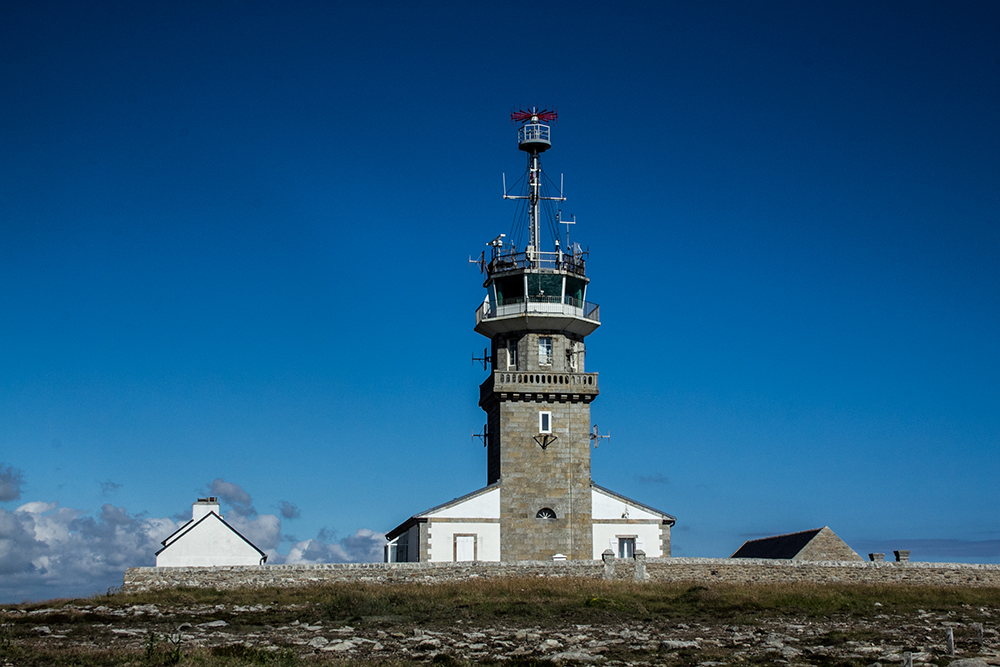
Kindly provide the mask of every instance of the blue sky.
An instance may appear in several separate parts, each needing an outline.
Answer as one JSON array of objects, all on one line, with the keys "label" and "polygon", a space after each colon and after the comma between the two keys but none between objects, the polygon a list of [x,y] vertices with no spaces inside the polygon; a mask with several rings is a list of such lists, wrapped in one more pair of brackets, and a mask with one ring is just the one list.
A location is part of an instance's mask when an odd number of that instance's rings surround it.
[{"label": "blue sky", "polygon": [[487,341],[472,331],[482,280],[467,258],[511,225],[515,206],[501,199],[501,173],[516,179],[525,166],[508,113],[530,105],[559,109],[544,167],[553,179],[564,173],[573,238],[591,249],[589,300],[601,304],[602,327],[588,339],[587,369],[602,374],[592,419],[613,437],[593,453],[594,481],[677,516],[673,552],[679,556],[729,556],[746,538],[829,525],[859,552],[913,547],[913,560],[1000,562],[1000,263],[1000,4],[757,2],[495,4],[443,3],[75,3],[38,1],[0,5],[0,280],[0,601],[91,593],[119,583],[125,566],[151,564],[156,542],[207,492],[222,496],[226,512],[281,562],[371,558],[383,533],[414,513],[485,485],[485,450],[468,436],[485,421],[476,401],[484,371],[469,360]]}]

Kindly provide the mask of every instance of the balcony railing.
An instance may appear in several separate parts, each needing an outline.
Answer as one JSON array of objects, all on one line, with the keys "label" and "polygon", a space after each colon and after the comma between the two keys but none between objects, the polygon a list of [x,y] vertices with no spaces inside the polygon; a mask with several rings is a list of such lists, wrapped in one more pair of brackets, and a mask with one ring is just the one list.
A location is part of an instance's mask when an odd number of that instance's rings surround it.
[{"label": "balcony railing", "polygon": [[522,126],[518,131],[518,139],[519,143],[535,141],[542,141],[550,144],[550,126],[536,123],[532,123]]},{"label": "balcony railing", "polygon": [[539,296],[510,298],[506,299],[503,305],[491,306],[490,302],[483,302],[477,310],[476,317],[477,325],[484,320],[501,317],[521,315],[557,315],[577,317],[599,323],[599,305],[566,296],[561,303],[559,297]]},{"label": "balcony railing", "polygon": [[581,373],[526,371],[512,371],[495,371],[481,386],[481,399],[495,392],[542,393],[560,393],[595,396],[599,394],[598,373]]},{"label": "balcony railing", "polygon": [[586,252],[575,253],[530,251],[532,252],[508,252],[497,255],[491,259],[487,266],[487,271],[490,276],[500,273],[523,269],[547,269],[567,271],[578,275],[585,276]]}]

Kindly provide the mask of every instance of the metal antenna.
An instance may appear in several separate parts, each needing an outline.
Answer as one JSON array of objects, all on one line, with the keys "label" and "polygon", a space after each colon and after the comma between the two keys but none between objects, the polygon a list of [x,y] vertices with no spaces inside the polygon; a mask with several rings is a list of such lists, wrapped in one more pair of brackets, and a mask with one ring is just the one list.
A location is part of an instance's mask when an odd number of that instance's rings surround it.
[{"label": "metal antenna", "polygon": [[485,371],[488,367],[488,364],[493,362],[493,358],[488,354],[488,348],[484,348],[483,357],[477,359],[473,354],[472,363],[481,362]]},{"label": "metal antenna", "polygon": [[572,248],[570,243],[569,226],[575,224],[576,224],[575,215],[571,214],[571,220],[567,221],[561,218],[561,208],[557,213],[557,223],[566,225],[566,246],[567,252],[572,253]]},{"label": "metal antenna", "polygon": [[482,429],[482,432],[478,434],[473,431],[471,435],[471,439],[473,442],[475,438],[480,438],[483,442],[484,447],[488,445],[488,423],[485,423]]},{"label": "metal antenna", "polygon": [[487,263],[485,259],[485,251],[482,251],[480,259],[472,259],[471,255],[469,258],[469,263],[479,265],[481,273],[485,271],[485,267]]},{"label": "metal antenna", "polygon": [[557,120],[556,110],[538,110],[533,106],[530,111],[519,110],[511,114],[511,120],[521,122],[522,126],[518,132],[519,148],[528,154],[528,176],[529,194],[514,196],[505,194],[504,199],[528,199],[530,207],[530,238],[528,250],[528,262],[535,262],[541,249],[540,244],[540,225],[539,204],[541,200],[566,201],[560,190],[560,197],[545,197],[540,194],[542,170],[539,155],[551,147],[549,126],[541,123]]},{"label": "metal antenna", "polygon": [[606,434],[602,434],[599,432],[598,425],[595,423],[592,428],[592,431],[590,435],[590,439],[593,444],[595,449],[597,448],[600,440],[605,439],[610,440],[611,436],[610,431]]}]

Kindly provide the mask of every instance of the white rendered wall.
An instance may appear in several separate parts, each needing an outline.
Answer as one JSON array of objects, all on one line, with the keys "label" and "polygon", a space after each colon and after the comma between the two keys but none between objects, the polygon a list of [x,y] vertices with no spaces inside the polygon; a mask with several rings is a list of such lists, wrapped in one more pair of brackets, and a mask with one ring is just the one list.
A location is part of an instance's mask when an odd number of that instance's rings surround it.
[{"label": "white rendered wall", "polygon": [[662,521],[666,516],[651,512],[632,503],[628,503],[622,500],[606,494],[596,489],[592,489],[592,515],[595,520],[601,519],[614,520],[622,519],[647,520],[653,520]]},{"label": "white rendered wall", "polygon": [[200,501],[193,504],[192,520],[196,522],[209,513],[214,513],[220,517],[223,518],[220,512],[220,506],[218,502],[204,502]]},{"label": "white rendered wall", "polygon": [[466,519],[475,518],[500,519],[500,491],[498,487],[492,490],[459,503],[425,515],[430,518],[457,518]]},{"label": "white rendered wall", "polygon": [[594,559],[600,560],[605,549],[611,549],[616,556],[618,555],[618,537],[636,537],[636,549],[644,551],[649,558],[662,557],[660,522],[652,523],[593,523],[593,531]]},{"label": "white rendered wall", "polygon": [[435,522],[432,518],[425,526],[429,531],[429,550],[431,562],[452,562],[454,558],[454,535],[459,534],[476,534],[476,559],[480,561],[500,561],[500,524],[470,521],[459,521]]},{"label": "white rendered wall", "polygon": [[177,535],[157,557],[156,562],[157,567],[198,567],[240,565],[260,565],[262,557],[258,551],[216,517],[212,516],[205,519],[188,530]]}]

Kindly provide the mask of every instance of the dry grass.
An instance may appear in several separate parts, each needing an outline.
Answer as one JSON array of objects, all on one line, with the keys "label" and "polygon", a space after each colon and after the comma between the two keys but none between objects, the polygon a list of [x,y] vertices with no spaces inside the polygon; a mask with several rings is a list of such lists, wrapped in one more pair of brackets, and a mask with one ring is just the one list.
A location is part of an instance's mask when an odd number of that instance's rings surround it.
[{"label": "dry grass", "polygon": [[[31,628],[44,623],[80,637],[111,631],[99,626],[144,628],[150,622],[142,617],[79,612],[72,607],[102,605],[112,609],[150,604],[171,615],[171,623],[204,621],[197,610],[213,608],[212,618],[226,619],[234,633],[252,633],[297,621],[329,625],[348,624],[360,630],[410,631],[414,628],[452,628],[458,620],[470,627],[507,627],[564,628],[573,624],[696,623],[715,626],[736,625],[749,628],[768,619],[872,618],[878,614],[915,617],[920,611],[949,613],[956,621],[966,617],[971,621],[981,608],[1000,609],[1000,588],[974,588],[841,584],[715,584],[708,586],[685,582],[640,584],[579,579],[479,579],[445,584],[334,584],[303,588],[282,588],[217,591],[209,589],[176,589],[135,594],[111,593],[86,600],[60,600],[12,607],[23,611],[50,609],[43,614],[6,613],[0,633],[0,665],[172,665],[215,667],[251,665],[297,666],[315,664],[314,658],[300,655],[291,648],[276,651],[236,646],[174,650],[166,635],[152,636],[143,651],[56,649],[21,640],[32,636]],[[397,667],[416,663],[389,660],[327,661],[322,664]],[[524,657],[520,663],[505,662],[506,667],[537,667],[551,664]],[[233,606],[248,607],[263,605],[265,610],[235,612]],[[845,638],[831,635],[828,639],[832,643]],[[452,665],[464,664],[443,656]]]},{"label": "dry grass", "polygon": [[[182,589],[132,594],[119,593],[94,597],[94,603],[119,605],[154,604],[161,606],[224,605],[255,605],[287,606],[307,604],[323,611],[330,620],[386,616],[411,616],[453,618],[457,613],[479,617],[532,618],[568,614],[610,614],[627,617],[666,614],[681,616],[724,615],[742,612],[788,614],[870,613],[879,605],[885,611],[956,608],[961,606],[1000,607],[1000,588],[976,588],[892,585],[791,583],[787,584],[715,584],[708,586],[682,582],[640,584],[579,579],[483,579],[441,584],[334,584],[302,588],[246,589],[220,592],[210,589]],[[51,602],[33,606],[52,606]]]}]

